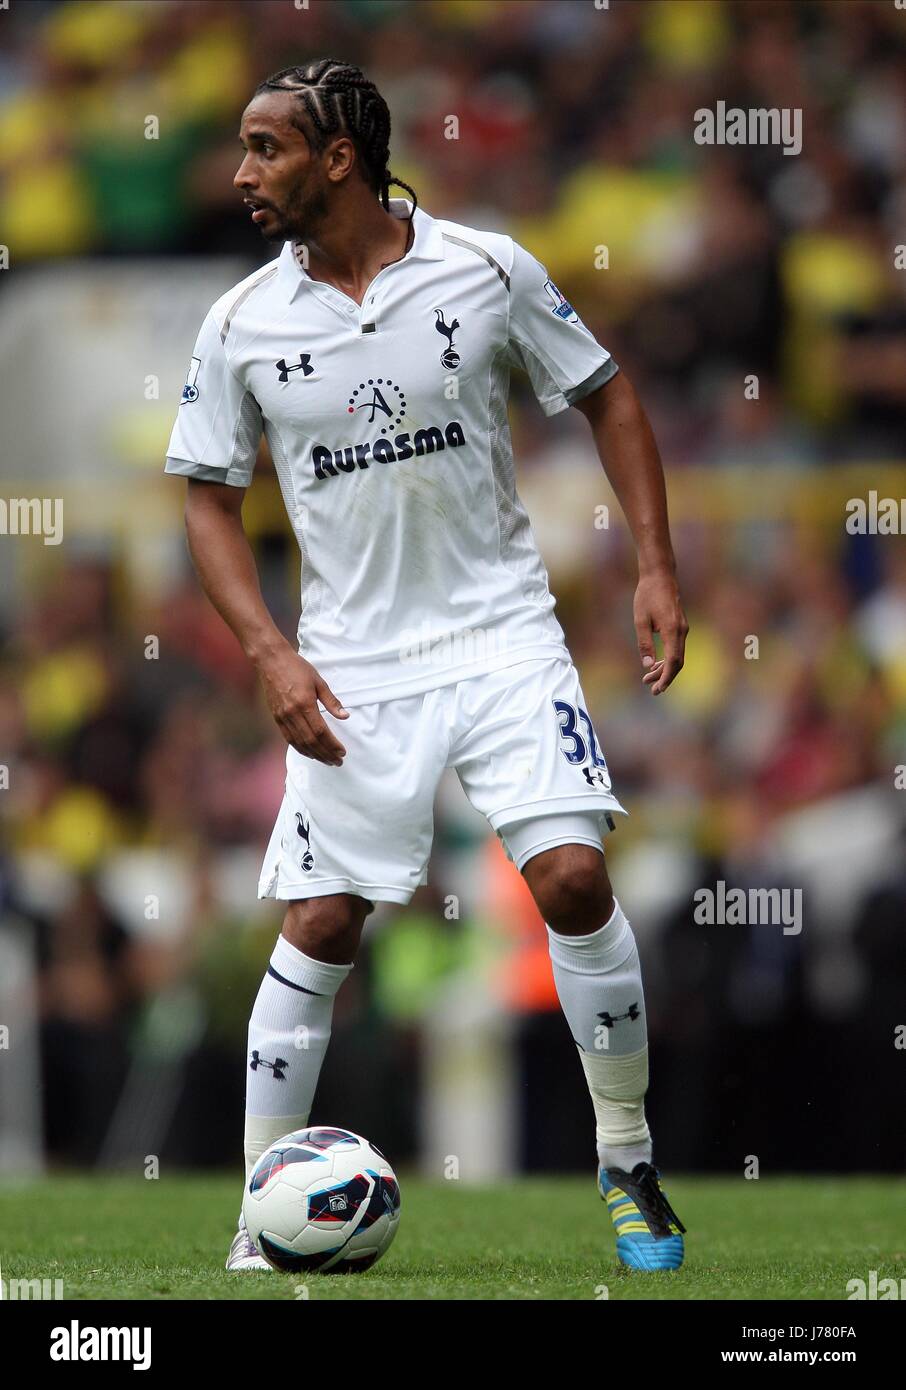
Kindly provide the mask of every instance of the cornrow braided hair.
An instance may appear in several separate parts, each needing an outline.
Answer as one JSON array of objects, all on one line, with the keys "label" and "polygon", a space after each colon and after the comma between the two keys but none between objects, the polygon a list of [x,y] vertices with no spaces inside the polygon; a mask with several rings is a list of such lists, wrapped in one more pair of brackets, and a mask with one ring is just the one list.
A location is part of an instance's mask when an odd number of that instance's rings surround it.
[{"label": "cornrow braided hair", "polygon": [[410,221],[417,205],[416,192],[403,181],[391,175],[389,168],[390,113],[386,103],[375,86],[357,66],[326,57],[303,66],[289,67],[269,76],[255,90],[255,96],[267,91],[286,91],[296,94],[310,122],[310,129],[306,129],[299,120],[293,121],[320,154],[331,138],[343,132],[351,138],[360,157],[366,182],[378,195],[385,211],[389,211],[389,186],[394,183],[406,190],[412,197]]}]

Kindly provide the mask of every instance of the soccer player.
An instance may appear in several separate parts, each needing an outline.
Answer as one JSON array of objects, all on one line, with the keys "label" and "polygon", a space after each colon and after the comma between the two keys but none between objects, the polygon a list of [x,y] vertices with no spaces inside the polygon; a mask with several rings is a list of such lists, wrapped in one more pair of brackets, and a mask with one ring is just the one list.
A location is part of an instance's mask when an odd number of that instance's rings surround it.
[{"label": "soccer player", "polygon": [[[245,1152],[247,1172],[274,1139],[306,1126],[329,1037],[334,997],[352,968],[365,919],[377,901],[405,904],[425,877],[437,780],[451,766],[522,872],[547,926],[555,984],[586,1075],[596,1119],[599,1191],[609,1205],[621,1261],[641,1269],[674,1269],[683,1261],[683,1229],[660,1187],[644,1105],[649,1075],[645,1008],[636,940],[610,886],[601,841],[621,808],[559,625],[546,573],[516,489],[507,407],[510,366],[525,368],[545,414],[582,410],[636,542],[640,570],[633,609],[644,683],[654,696],[665,692],[682,666],[686,624],[677,588],[661,465],[651,429],[631,385],[537,261],[510,237],[436,219],[418,207],[414,190],[389,174],[390,112],[373,83],[356,66],[326,58],[276,73],[257,88],[241,119],[242,162],[233,181],[265,240],[283,244],[278,256],[217,299],[200,328],[165,468],[187,478],[187,540],[201,584],[254,665],[287,748],[285,793],[261,871],[258,894],[287,902],[286,916],[249,1023]],[[298,652],[280,634],[263,601],[241,511],[263,430],[303,560]],[[267,1268],[240,1219],[226,1266],[232,1270]],[[396,182],[413,200],[388,198]]]}]

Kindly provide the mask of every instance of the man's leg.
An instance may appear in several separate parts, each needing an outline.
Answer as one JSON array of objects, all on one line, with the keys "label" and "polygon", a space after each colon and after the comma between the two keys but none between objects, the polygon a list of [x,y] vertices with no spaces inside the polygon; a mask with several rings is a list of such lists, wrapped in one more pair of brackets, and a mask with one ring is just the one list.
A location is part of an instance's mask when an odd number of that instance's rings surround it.
[{"label": "man's leg", "polygon": [[616,1167],[630,1172],[637,1163],[651,1161],[651,1139],[643,1106],[648,1083],[648,1056],[645,1011],[639,958],[633,933],[612,892],[602,852],[584,844],[566,844],[537,853],[524,864],[523,873],[547,925],[553,970],[561,1005],[579,1050],[596,1113],[598,1157],[602,1168]]},{"label": "man's leg", "polygon": [[565,659],[538,659],[458,683],[456,690],[454,734],[449,757],[472,804],[485,815],[528,883],[548,927],[554,974],[561,1004],[579,1050],[596,1114],[600,1188],[616,1225],[620,1259],[641,1268],[676,1268],[683,1258],[679,1223],[670,1216],[650,1161],[651,1141],[643,1107],[649,1073],[646,1026],[639,961],[632,932],[613,896],[605,868],[601,839],[602,823],[624,812],[613,792],[601,745],[594,731],[575,666]]},{"label": "man's leg", "polygon": [[507,832],[506,840],[548,925],[551,958],[559,997],[580,1053],[596,1115],[599,1164],[598,1185],[616,1230],[618,1257],[628,1267],[649,1270],[678,1269],[684,1258],[683,1227],[660,1187],[658,1170],[651,1164],[651,1139],[643,1107],[648,1081],[647,1031],[638,953],[631,929],[613,895],[598,842],[549,844],[556,835],[556,820],[543,818]]},{"label": "man's leg", "polygon": [[[284,1134],[306,1127],[329,1038],[335,995],[353,967],[365,918],[374,906],[366,899],[349,894],[335,894],[290,902],[284,922],[257,996],[249,1022],[244,1153],[247,1180],[260,1155]],[[242,1218],[226,1266],[233,1271],[269,1268],[247,1235]]]},{"label": "man's leg", "polygon": [[[259,898],[274,897],[289,905],[284,925],[254,1007],[249,1028],[245,1152],[247,1168],[281,1135],[306,1126],[330,1033],[334,997],[351,970],[365,920],[376,901],[405,905],[423,880],[432,842],[434,796],[447,756],[446,687],[422,694],[356,707],[341,733],[348,755],[342,767],[329,767],[287,746],[285,793],[263,861],[258,888]],[[229,1267],[263,1268],[253,1245],[249,1263]]]},{"label": "man's leg", "polygon": [[282,929],[256,998],[249,1023],[245,1135],[246,1180],[259,1156],[278,1138],[307,1124],[320,1071],[329,1041],[335,995],[353,967],[365,918],[372,909],[372,903],[348,893],[297,900],[288,905]]}]

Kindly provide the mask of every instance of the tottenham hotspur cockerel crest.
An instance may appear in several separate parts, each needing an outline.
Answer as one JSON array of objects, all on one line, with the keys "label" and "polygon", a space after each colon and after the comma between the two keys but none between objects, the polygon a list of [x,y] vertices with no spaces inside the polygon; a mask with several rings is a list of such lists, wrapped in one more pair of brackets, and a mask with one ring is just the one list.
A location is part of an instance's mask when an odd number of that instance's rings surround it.
[{"label": "tottenham hotspur cockerel crest", "polygon": [[461,359],[459,353],[454,350],[453,343],[453,338],[456,331],[460,326],[459,320],[454,318],[451,324],[447,326],[443,309],[435,307],[436,322],[435,326],[437,330],[447,341],[447,346],[443,351],[440,357],[440,362],[445,368],[454,369],[460,365]]},{"label": "tottenham hotspur cockerel crest", "polygon": [[307,825],[301,813],[296,812],[295,816],[297,823],[297,833],[304,841],[306,847],[301,860],[301,866],[306,873],[311,870],[314,864],[314,859],[310,849],[310,820]]}]

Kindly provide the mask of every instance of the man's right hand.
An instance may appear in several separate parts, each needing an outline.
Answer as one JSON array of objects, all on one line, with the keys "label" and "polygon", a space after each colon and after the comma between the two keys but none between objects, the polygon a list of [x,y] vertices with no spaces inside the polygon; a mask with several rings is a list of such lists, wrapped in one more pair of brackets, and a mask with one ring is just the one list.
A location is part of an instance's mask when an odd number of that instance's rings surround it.
[{"label": "man's right hand", "polygon": [[340,766],[346,751],[327,726],[318,707],[318,700],[331,715],[344,720],[349,716],[314,667],[302,657],[276,627],[262,597],[254,557],[242,523],[244,488],[189,478],[186,503],[186,528],[190,552],[205,593],[237,638],[261,679],[270,710],[286,741],[301,754],[330,766]]},{"label": "man's right hand", "polygon": [[341,719],[349,718],[347,712],[312,665],[287,645],[257,665],[270,710],[284,738],[299,753],[330,766],[340,766],[347,750],[330,731],[318,707],[319,700],[331,715]]}]

